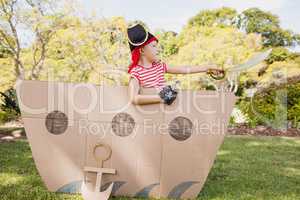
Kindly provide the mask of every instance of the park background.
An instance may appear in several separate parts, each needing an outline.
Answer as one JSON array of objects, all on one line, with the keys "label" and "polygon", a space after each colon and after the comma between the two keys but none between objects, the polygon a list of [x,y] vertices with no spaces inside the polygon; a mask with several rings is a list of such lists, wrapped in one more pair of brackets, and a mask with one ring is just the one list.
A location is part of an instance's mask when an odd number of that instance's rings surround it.
[{"label": "park background", "polygon": [[[297,199],[300,195],[300,150],[300,39],[299,11],[300,3],[286,0],[264,1],[249,1],[242,3],[235,1],[219,1],[207,2],[186,1],[180,3],[176,1],[152,2],[128,1],[90,1],[12,0],[1,0],[0,9],[0,131],[0,195],[5,199],[66,199],[81,198],[65,195],[59,195],[47,192],[40,179],[35,168],[23,128],[14,87],[17,78],[32,80],[75,82],[115,85],[128,85],[129,76],[126,72],[130,61],[130,53],[126,36],[127,25],[140,22],[158,37],[161,50],[161,59],[171,65],[195,65],[215,63],[219,66],[228,68],[245,61],[256,53],[272,48],[272,52],[266,61],[247,71],[242,73],[239,79],[239,88],[236,94],[239,98],[232,115],[227,137],[204,189],[199,198],[208,199]],[[169,82],[180,80],[182,89],[201,90],[212,90],[205,74],[181,75],[166,74],[166,78]],[[124,73],[111,73],[112,69]]]}]

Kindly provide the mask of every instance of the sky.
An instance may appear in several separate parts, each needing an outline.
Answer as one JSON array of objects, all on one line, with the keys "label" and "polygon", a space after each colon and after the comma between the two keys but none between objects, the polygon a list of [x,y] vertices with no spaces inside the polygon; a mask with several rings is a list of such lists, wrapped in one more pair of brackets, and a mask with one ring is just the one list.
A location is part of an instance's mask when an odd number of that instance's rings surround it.
[{"label": "sky", "polygon": [[81,5],[78,11],[80,15],[89,17],[94,13],[98,17],[122,16],[127,20],[142,20],[149,26],[150,30],[154,31],[157,29],[162,29],[179,32],[189,19],[201,11],[201,10],[219,8],[224,6],[234,8],[239,12],[252,7],[257,7],[270,12],[279,16],[283,28],[292,30],[293,32],[300,33],[300,1],[292,0],[249,0],[245,1],[241,0],[194,0],[153,0],[149,1],[133,0],[79,0]]}]

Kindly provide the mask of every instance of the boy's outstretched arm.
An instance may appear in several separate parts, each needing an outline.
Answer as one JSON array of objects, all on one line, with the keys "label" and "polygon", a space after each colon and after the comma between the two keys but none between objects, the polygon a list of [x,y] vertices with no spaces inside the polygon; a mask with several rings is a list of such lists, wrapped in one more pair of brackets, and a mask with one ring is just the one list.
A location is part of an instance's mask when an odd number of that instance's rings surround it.
[{"label": "boy's outstretched arm", "polygon": [[139,94],[139,88],[140,88],[139,84],[137,80],[133,78],[131,78],[129,82],[129,88],[128,86],[129,92],[129,98],[131,102],[132,103],[136,105],[154,104],[159,103],[163,103],[163,101],[160,97],[159,95],[143,95]]},{"label": "boy's outstretched arm", "polygon": [[189,66],[170,66],[168,65],[167,69],[166,67],[166,71],[167,73],[178,74],[187,74],[194,73],[207,72],[208,69],[220,70],[217,66],[218,65],[212,65],[206,64],[208,65]]}]

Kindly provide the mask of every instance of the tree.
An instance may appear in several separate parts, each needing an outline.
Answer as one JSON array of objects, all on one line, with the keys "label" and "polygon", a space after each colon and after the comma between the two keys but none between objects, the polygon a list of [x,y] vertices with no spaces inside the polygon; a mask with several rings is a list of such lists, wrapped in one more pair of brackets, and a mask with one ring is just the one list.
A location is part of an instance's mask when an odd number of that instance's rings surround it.
[{"label": "tree", "polygon": [[237,11],[234,9],[226,7],[223,7],[219,9],[210,10],[206,10],[202,11],[198,14],[189,20],[188,25],[189,26],[231,26],[234,19],[237,15]]},{"label": "tree", "polygon": [[278,47],[273,49],[270,55],[266,60],[266,61],[268,64],[272,64],[272,63],[280,61],[284,61],[290,58],[291,56],[292,58],[292,54],[289,51],[289,50],[284,47]]},{"label": "tree", "polygon": [[20,110],[18,105],[18,101],[17,96],[15,89],[11,88],[4,92],[0,92],[0,98],[3,99],[3,103],[1,104],[0,105],[0,110],[6,112],[7,118],[6,120],[9,121],[13,119],[17,119],[21,115]]},{"label": "tree", "polygon": [[271,47],[286,46],[292,46],[299,42],[299,35],[295,34],[289,30],[285,30],[280,27],[280,22],[279,17],[269,12],[263,11],[258,8],[251,8],[244,11],[239,15],[235,21],[235,25],[240,29],[245,31],[247,33],[260,33],[263,37],[263,45],[266,47],[273,46]]},{"label": "tree", "polygon": [[[123,75],[126,74],[129,63],[129,46],[127,41],[126,32],[127,25],[125,20],[123,17],[101,18],[102,19],[92,18],[83,20],[74,16],[64,17],[64,27],[57,31],[48,46],[48,56],[45,62],[46,67],[54,71],[53,76],[54,80],[62,80],[72,82],[92,82],[98,84],[100,80],[104,80],[110,83],[122,82]],[[46,78],[51,79],[43,75],[42,79]]]},{"label": "tree", "polygon": [[[16,78],[25,79],[25,75],[28,74],[28,79],[37,79],[39,76],[43,66],[46,56],[47,46],[51,38],[59,26],[59,21],[63,15],[56,10],[60,10],[55,5],[54,1],[44,0],[4,0],[0,0],[0,12],[1,16],[0,21],[0,46],[8,52],[9,52],[14,64],[14,72]],[[33,35],[34,39],[32,46],[32,61],[30,67],[31,71],[25,74],[25,62],[22,58],[22,50],[20,32],[20,28],[30,31]]]},{"label": "tree", "polygon": [[177,37],[177,33],[172,31],[166,31],[162,30],[157,33],[157,34],[160,40],[159,44],[160,44],[161,49],[163,58],[166,58],[172,55],[177,53],[179,49],[178,44]]}]

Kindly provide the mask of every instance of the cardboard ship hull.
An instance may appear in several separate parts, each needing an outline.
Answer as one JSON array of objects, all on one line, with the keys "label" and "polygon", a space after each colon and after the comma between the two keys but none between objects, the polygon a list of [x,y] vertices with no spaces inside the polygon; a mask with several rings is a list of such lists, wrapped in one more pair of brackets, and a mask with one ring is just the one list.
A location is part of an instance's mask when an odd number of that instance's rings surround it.
[{"label": "cardboard ship hull", "polygon": [[[51,191],[69,193],[80,193],[82,181],[87,180],[92,186],[96,181],[96,174],[83,172],[84,167],[101,167],[115,169],[117,174],[104,174],[102,178],[102,191],[114,182],[112,196],[128,196],[182,198],[195,198],[201,190],[212,166],[218,150],[223,141],[231,113],[237,97],[231,92],[201,91],[191,91],[185,90],[179,91],[178,99],[171,105],[156,104],[139,106],[130,104],[128,100],[127,87],[123,86],[113,87],[89,84],[18,80],[17,85],[17,93],[23,121],[36,166],[47,188]],[[97,159],[107,157],[107,152],[103,149],[95,147],[100,143],[110,148],[112,152],[109,158],[101,164]],[[149,94],[154,91],[142,89],[142,93]]]}]

